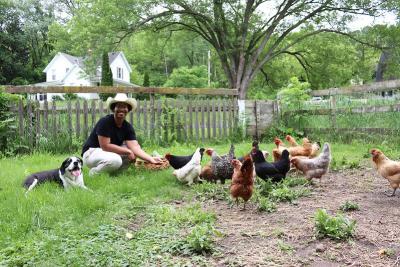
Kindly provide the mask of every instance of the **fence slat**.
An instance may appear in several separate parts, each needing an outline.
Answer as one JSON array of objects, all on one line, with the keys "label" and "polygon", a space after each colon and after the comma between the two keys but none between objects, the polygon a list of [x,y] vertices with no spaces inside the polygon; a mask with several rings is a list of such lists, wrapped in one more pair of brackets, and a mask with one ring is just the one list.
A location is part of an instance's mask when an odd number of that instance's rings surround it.
[{"label": "fence slat", "polygon": [[155,105],[154,94],[150,94],[150,136],[153,138],[155,134]]},{"label": "fence slat", "polygon": [[165,142],[168,142],[169,134],[169,126],[168,121],[169,123],[168,105],[168,101],[166,98],[164,103],[163,110],[163,119],[164,139]]},{"label": "fence slat", "polygon": [[211,101],[209,98],[206,102],[207,106],[207,136],[210,141],[211,138],[211,116],[212,110],[210,101]]},{"label": "fence slat", "polygon": [[203,144],[205,141],[205,113],[204,115],[205,111],[205,104],[203,100],[200,102],[201,114],[201,139]]},{"label": "fence slat", "polygon": [[161,120],[162,114],[162,101],[160,98],[157,102],[157,124],[156,129],[158,129],[157,140],[160,141],[161,141],[163,134],[163,129]]},{"label": "fence slat", "polygon": [[76,116],[76,137],[79,138],[80,138],[80,128],[81,130],[80,121],[80,104],[79,100],[77,100],[75,106],[76,104],[76,110],[75,108]]},{"label": "fence slat", "polygon": [[57,124],[56,109],[56,101],[52,101],[52,107],[51,111],[52,119],[52,135],[54,139],[56,135]]},{"label": "fence slat", "polygon": [[213,138],[215,139],[217,134],[216,131],[217,127],[216,129],[216,104],[214,99],[212,102],[212,120],[213,134]]},{"label": "fence slat", "polygon": [[70,138],[72,138],[72,131],[73,133],[72,124],[72,105],[71,100],[68,100],[67,106],[68,112],[67,118],[68,120],[68,133]]},{"label": "fence slat", "polygon": [[184,102],[182,103],[183,117],[183,133],[184,139],[187,143],[188,139],[188,130],[187,117],[187,113],[188,105],[187,107],[186,102]]},{"label": "fence slat", "polygon": [[19,133],[20,136],[24,136],[24,115],[23,100],[21,99],[19,100],[18,109],[18,115]]},{"label": "fence slat", "polygon": [[195,129],[196,141],[199,141],[200,137],[199,132],[199,112],[198,108],[199,108],[198,102],[197,100],[194,104],[195,112],[194,114],[195,118]]},{"label": "fence slat", "polygon": [[46,134],[48,137],[49,129],[48,113],[49,111],[48,103],[47,99],[45,99],[44,104],[44,114],[43,112],[44,118],[44,129],[46,130]]},{"label": "fence slat", "polygon": [[83,131],[84,139],[86,140],[88,136],[88,103],[86,99],[85,99],[83,103],[83,117],[84,115],[83,121],[84,125],[83,126]]},{"label": "fence slat", "polygon": [[222,123],[223,135],[225,139],[227,136],[227,124],[226,107],[226,102],[223,98],[221,105],[222,111]]},{"label": "fence slat", "polygon": [[181,103],[177,100],[175,101],[176,115],[176,124],[177,122],[176,129],[176,138],[178,142],[181,142],[182,140],[182,128],[181,115],[181,111],[180,106],[181,108]]},{"label": "fence slat", "polygon": [[189,137],[192,142],[193,138],[193,114],[192,110],[193,110],[192,100],[189,97],[188,109],[189,107],[189,120],[188,124],[189,123],[188,127],[189,129],[189,133],[190,137]]},{"label": "fence slat", "polygon": [[148,127],[147,114],[148,116],[147,107],[147,101],[145,98],[143,108],[143,114],[144,118],[143,123],[144,121],[143,128],[144,135],[147,139],[148,135]]},{"label": "fence slat", "polygon": [[142,110],[141,105],[141,101],[137,101],[137,123],[136,127],[139,129],[141,129],[141,116]]},{"label": "fence slat", "polygon": [[41,128],[40,126],[41,122],[40,117],[40,104],[38,100],[36,100],[35,103],[35,134],[34,136],[36,145],[38,144],[40,136],[41,131],[40,133]]},{"label": "fence slat", "polygon": [[28,98],[27,103],[28,121],[28,128],[27,135],[29,139],[29,143],[31,147],[33,147],[34,141],[34,137],[32,133],[33,133],[33,121],[32,104],[31,102]]},{"label": "fence slat", "polygon": [[93,99],[92,98],[91,105],[91,123],[90,132],[93,129],[96,122],[96,101]]},{"label": "fence slat", "polygon": [[99,116],[101,119],[104,115],[104,111],[103,102],[101,99],[99,102]]}]

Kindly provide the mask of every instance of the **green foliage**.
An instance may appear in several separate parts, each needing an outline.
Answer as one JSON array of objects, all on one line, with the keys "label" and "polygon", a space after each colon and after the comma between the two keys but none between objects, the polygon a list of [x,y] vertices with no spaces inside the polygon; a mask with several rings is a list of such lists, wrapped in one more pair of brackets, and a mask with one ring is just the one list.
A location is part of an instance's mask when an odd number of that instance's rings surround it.
[{"label": "green foliage", "polygon": [[63,95],[65,100],[73,100],[78,99],[78,95],[73,93],[66,93]]},{"label": "green foliage", "polygon": [[143,80],[143,86],[145,87],[149,87],[150,85],[150,80],[148,72],[145,72]]},{"label": "green foliage", "polygon": [[268,198],[260,196],[257,200],[258,201],[257,206],[257,210],[261,212],[266,212],[270,213],[275,212],[277,208],[275,202],[272,201]]},{"label": "green foliage", "polygon": [[329,215],[325,209],[318,209],[316,212],[314,217],[315,221],[315,226],[318,237],[327,237],[340,240],[343,239],[347,239],[353,236],[356,226],[356,220],[351,220],[345,217],[341,214],[334,216]]},{"label": "green foliage", "polygon": [[110,66],[108,52],[103,52],[102,57],[101,81],[101,85],[104,86],[113,86],[113,79],[112,72]]},{"label": "green foliage", "polygon": [[352,211],[359,210],[359,205],[357,203],[349,201],[346,201],[345,203],[341,205],[339,209],[342,211],[346,212],[348,211]]},{"label": "green foliage", "polygon": [[217,200],[226,200],[230,199],[229,192],[222,186],[224,185],[204,182],[206,183],[197,184],[193,185],[192,188],[195,193],[195,197],[200,201],[204,201],[212,199]]},{"label": "green foliage", "polygon": [[304,101],[308,100],[311,97],[307,94],[310,88],[310,87],[309,83],[305,82],[300,82],[297,77],[292,77],[289,81],[288,85],[280,90],[278,93],[278,97],[284,105],[285,104],[291,106],[296,105],[294,106],[299,105]]},{"label": "green foliage", "polygon": [[208,80],[207,79],[207,70],[205,66],[196,66],[192,68],[182,67],[174,69],[172,73],[169,77],[167,81],[164,85],[166,87],[175,87],[194,88],[198,88],[207,87]]}]

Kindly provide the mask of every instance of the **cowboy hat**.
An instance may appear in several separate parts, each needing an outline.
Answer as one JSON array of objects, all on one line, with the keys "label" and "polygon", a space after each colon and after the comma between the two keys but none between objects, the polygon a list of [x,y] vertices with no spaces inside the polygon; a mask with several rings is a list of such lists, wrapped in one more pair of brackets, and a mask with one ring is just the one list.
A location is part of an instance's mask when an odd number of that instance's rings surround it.
[{"label": "cowboy hat", "polygon": [[109,97],[107,100],[107,105],[111,111],[114,111],[115,105],[117,103],[124,103],[128,105],[129,112],[130,111],[135,110],[137,106],[137,102],[136,99],[132,98],[128,98],[126,94],[124,93],[119,93],[113,98]]}]

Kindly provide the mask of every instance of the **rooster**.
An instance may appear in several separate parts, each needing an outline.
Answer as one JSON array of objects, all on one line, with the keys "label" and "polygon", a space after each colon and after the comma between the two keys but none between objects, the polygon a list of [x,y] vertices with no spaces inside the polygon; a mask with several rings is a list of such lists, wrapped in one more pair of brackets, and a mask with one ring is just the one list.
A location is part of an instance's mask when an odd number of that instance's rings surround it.
[{"label": "rooster", "polygon": [[281,158],[277,161],[272,163],[267,162],[264,157],[263,153],[258,149],[254,147],[251,154],[255,167],[255,172],[261,179],[266,180],[270,179],[274,182],[278,182],[285,178],[288,171],[289,171],[290,167],[289,153],[287,149],[283,150]]},{"label": "rooster", "polygon": [[329,144],[325,143],[323,147],[322,151],[318,157],[312,159],[303,157],[292,157],[291,162],[298,170],[302,171],[308,180],[312,180],[312,178],[316,178],[320,179],[323,175],[327,173],[331,159],[331,153]]},{"label": "rooster", "polygon": [[[170,153],[166,153],[168,154],[165,154],[165,157],[168,161],[171,166],[175,169],[179,169],[186,165],[192,158],[193,154],[188,156],[181,156],[171,155]],[[203,155],[204,149],[202,149],[200,150],[201,154],[201,160]]]},{"label": "rooster", "polygon": [[206,150],[206,154],[210,156],[211,156],[211,167],[216,179],[220,180],[222,184],[224,184],[226,179],[232,179],[233,169],[231,162],[233,158],[234,160],[234,146],[232,143],[231,146],[229,153],[227,155],[219,156],[213,149],[209,148]]},{"label": "rooster", "polygon": [[233,159],[231,163],[233,167],[234,171],[232,178],[232,182],[230,186],[230,191],[231,195],[236,201],[237,207],[239,203],[239,198],[242,198],[244,201],[244,205],[243,209],[245,210],[247,201],[252,197],[254,183],[253,178],[253,172],[254,168],[253,163],[250,156],[246,156],[242,164],[238,159]]},{"label": "rooster", "polygon": [[400,162],[398,162],[391,160],[387,157],[385,156],[383,152],[378,149],[372,149],[371,151],[372,159],[379,174],[383,177],[388,180],[390,185],[393,190],[393,193],[387,196],[393,197],[394,196],[396,191],[400,186]]},{"label": "rooster", "polygon": [[190,161],[185,165],[181,168],[174,170],[173,174],[178,180],[182,182],[186,182],[189,186],[198,181],[201,170],[201,166],[200,164],[201,160],[201,156],[204,152],[204,148],[197,148]]}]

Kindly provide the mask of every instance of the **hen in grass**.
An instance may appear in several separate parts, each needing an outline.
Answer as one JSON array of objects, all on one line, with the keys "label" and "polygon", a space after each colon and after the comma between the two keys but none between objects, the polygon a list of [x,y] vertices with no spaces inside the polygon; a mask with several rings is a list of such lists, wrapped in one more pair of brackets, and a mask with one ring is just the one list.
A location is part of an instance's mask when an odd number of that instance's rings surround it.
[{"label": "hen in grass", "polygon": [[199,181],[199,177],[201,170],[201,166],[200,164],[201,160],[201,156],[204,152],[204,148],[197,148],[190,161],[185,165],[181,168],[174,170],[173,174],[178,180],[182,182],[186,182],[189,186],[193,184],[195,182]]},{"label": "hen in grass", "polygon": [[211,158],[211,168],[213,173],[215,177],[215,179],[220,180],[222,184],[224,184],[226,179],[232,179],[233,169],[231,162],[234,158],[234,146],[232,143],[228,154],[227,155],[219,156],[214,150],[210,148],[206,149],[206,154],[210,156]]},{"label": "hen in grass", "polygon": [[312,180],[314,178],[320,179],[323,175],[327,173],[331,159],[331,153],[329,144],[325,143],[323,147],[322,151],[318,157],[314,158],[294,157],[291,159],[291,163],[299,170],[302,171],[308,180]]},{"label": "hen in grass", "polygon": [[254,163],[257,176],[264,180],[270,180],[273,182],[278,182],[285,178],[288,171],[289,171],[290,167],[289,153],[287,149],[283,150],[280,158],[278,161],[271,163],[267,162],[263,154],[260,150],[255,147],[254,146],[251,155]]},{"label": "hen in grass", "polygon": [[[166,153],[168,154],[165,154],[165,157],[168,161],[171,166],[175,169],[179,169],[186,165],[192,158],[193,156],[193,154],[187,156],[183,156],[171,155],[170,153]],[[202,159],[204,148],[203,147],[200,151],[201,155],[200,161]]]},{"label": "hen in grass", "polygon": [[239,202],[239,198],[242,198],[244,201],[244,205],[243,209],[245,209],[247,201],[251,198],[253,191],[254,184],[253,177],[254,166],[250,156],[246,156],[243,161],[243,163],[236,159],[233,159],[231,163],[233,167],[234,171],[232,177],[232,181],[230,187],[230,191],[231,195],[236,201],[237,207]]}]

